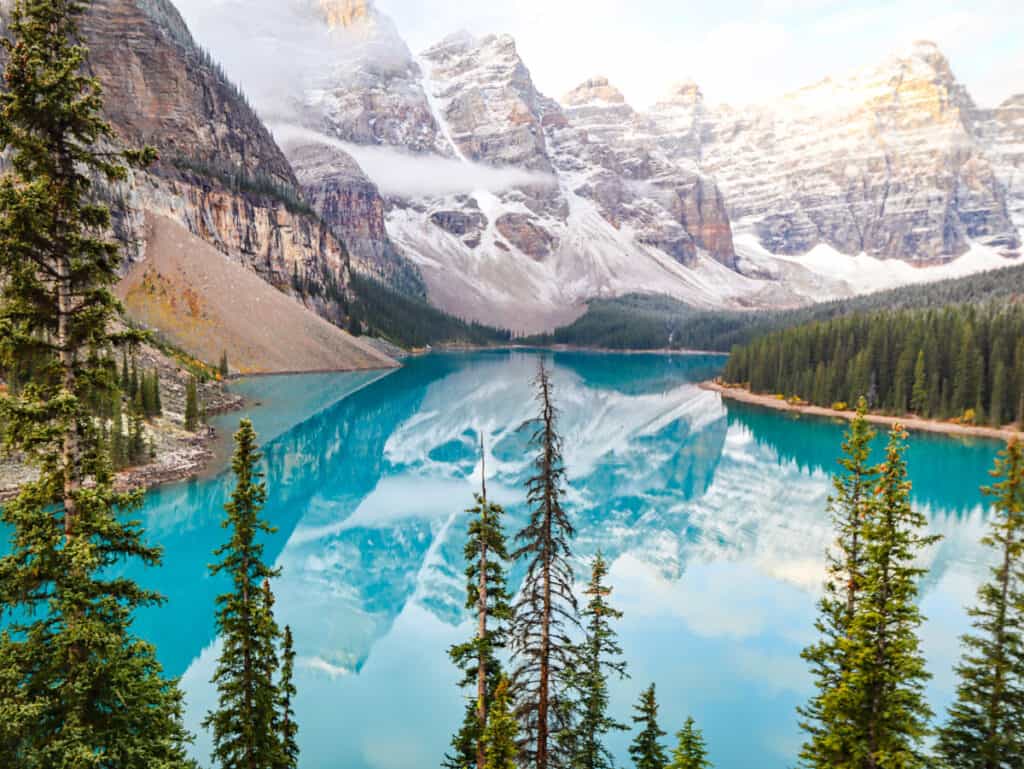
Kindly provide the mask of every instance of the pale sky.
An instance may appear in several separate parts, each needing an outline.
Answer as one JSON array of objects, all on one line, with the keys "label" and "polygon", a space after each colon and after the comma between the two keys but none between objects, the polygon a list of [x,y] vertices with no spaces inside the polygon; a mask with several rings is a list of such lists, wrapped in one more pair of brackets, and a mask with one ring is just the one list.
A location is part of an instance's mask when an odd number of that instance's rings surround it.
[{"label": "pale sky", "polygon": [[645,107],[662,96],[673,82],[693,78],[710,102],[753,103],[861,66],[876,64],[921,38],[935,41],[949,58],[955,73],[981,106],[991,106],[1024,89],[1024,13],[1021,0],[977,0],[973,2],[943,2],[939,0],[876,0],[855,4],[830,0],[584,0],[377,0],[377,5],[392,18],[415,53],[462,28],[474,33],[507,32],[515,36],[520,52],[541,91],[556,98],[591,75],[607,75],[635,107]]}]

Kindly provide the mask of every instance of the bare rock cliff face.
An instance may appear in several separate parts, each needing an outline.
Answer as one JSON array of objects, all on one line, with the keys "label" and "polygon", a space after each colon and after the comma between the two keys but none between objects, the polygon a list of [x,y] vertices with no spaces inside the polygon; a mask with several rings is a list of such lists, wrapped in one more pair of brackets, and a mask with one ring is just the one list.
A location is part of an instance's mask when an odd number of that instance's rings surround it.
[{"label": "bare rock cliff face", "polygon": [[350,156],[337,148],[319,145],[298,144],[286,146],[288,154],[306,199],[319,216],[346,245],[355,268],[408,294],[424,297],[425,288],[418,271],[397,249],[389,237],[385,225],[386,203],[379,191]]},{"label": "bare rock cliff face", "polygon": [[[154,146],[161,159],[149,169],[133,172],[128,182],[105,192],[114,212],[116,234],[125,242],[129,261],[145,258],[147,211],[168,216],[184,225],[188,230],[283,289],[289,287],[296,272],[324,291],[328,285],[344,288],[349,278],[349,258],[344,245],[302,200],[299,185],[289,163],[262,122],[212,59],[195,44],[182,18],[169,0],[93,0],[81,26],[82,41],[89,49],[89,69],[102,83],[105,114],[126,146]],[[336,318],[339,307],[320,302],[317,310]]]},{"label": "bare rock cliff face", "polygon": [[735,229],[755,233],[763,246],[774,253],[800,255],[823,243],[849,255],[861,253],[926,265],[949,260],[966,252],[973,241],[1014,254],[1021,244],[1007,207],[1006,186],[994,169],[992,148],[978,122],[978,112],[963,86],[956,81],[947,61],[932,43],[917,43],[910,53],[842,79],[828,79],[766,105],[739,109],[706,106],[698,87],[686,83],[644,117],[647,130],[669,156],[690,161],[715,179],[723,191]]}]

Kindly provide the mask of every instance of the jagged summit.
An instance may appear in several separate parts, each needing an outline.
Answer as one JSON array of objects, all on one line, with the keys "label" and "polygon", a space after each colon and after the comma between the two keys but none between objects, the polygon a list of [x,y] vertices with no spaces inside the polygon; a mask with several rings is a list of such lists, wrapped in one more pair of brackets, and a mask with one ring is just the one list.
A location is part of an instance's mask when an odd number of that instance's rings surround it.
[{"label": "jagged summit", "polygon": [[666,96],[654,106],[655,110],[680,107],[691,108],[704,102],[704,96],[698,84],[691,79],[673,83]]},{"label": "jagged summit", "polygon": [[607,77],[603,76],[596,76],[585,81],[575,88],[564,95],[562,99],[563,104],[570,107],[576,107],[591,104],[604,104],[620,105],[625,104],[625,97],[617,88],[611,85]]},{"label": "jagged summit", "polygon": [[373,23],[377,16],[375,8],[370,0],[319,0],[320,9],[329,27],[350,29],[359,26]]}]

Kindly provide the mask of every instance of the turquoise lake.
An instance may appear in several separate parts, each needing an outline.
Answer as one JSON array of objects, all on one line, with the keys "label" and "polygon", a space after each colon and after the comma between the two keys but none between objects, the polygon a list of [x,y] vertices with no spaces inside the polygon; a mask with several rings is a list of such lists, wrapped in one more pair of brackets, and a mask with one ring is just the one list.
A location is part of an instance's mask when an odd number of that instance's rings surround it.
[{"label": "turquoise lake", "polygon": [[[467,507],[480,482],[479,435],[486,441],[489,493],[508,508],[507,533],[516,531],[524,516],[522,484],[528,472],[532,387],[538,353],[506,352],[426,355],[391,373],[331,374],[253,379],[237,383],[263,440],[269,497],[265,515],[278,529],[266,542],[268,558],[284,571],[275,586],[279,622],[292,625],[298,654],[298,714],[303,769],[435,769],[464,706],[445,650],[473,633],[463,608],[462,551]],[[801,739],[795,709],[809,694],[809,679],[798,652],[809,642],[830,531],[825,505],[843,427],[726,402],[694,385],[718,371],[722,357],[555,353],[551,358],[567,463],[581,579],[589,557],[600,547],[610,562],[614,603],[626,614],[618,626],[632,678],[613,684],[613,713],[626,722],[640,690],[657,681],[662,728],[673,734],[691,713],[703,728],[718,769],[784,769],[793,765]],[[219,524],[232,480],[224,473],[152,491],[142,516],[151,540],[166,548],[162,569],[128,571],[169,598],[165,608],[140,613],[135,630],[156,644],[169,674],[181,676],[188,699],[188,724],[194,731],[215,700],[210,679],[217,651],[213,620],[214,596],[226,586],[205,568],[226,535]],[[959,636],[967,627],[965,608],[987,571],[990,556],[979,544],[988,510],[979,491],[999,447],[996,443],[914,435],[908,452],[915,501],[944,539],[923,556],[930,571],[923,583],[924,646],[933,675],[929,701],[940,714],[951,697]],[[621,765],[628,766],[626,733],[611,740]],[[210,741],[200,732],[195,753],[205,765]],[[238,413],[217,419],[224,433],[237,423]]]}]

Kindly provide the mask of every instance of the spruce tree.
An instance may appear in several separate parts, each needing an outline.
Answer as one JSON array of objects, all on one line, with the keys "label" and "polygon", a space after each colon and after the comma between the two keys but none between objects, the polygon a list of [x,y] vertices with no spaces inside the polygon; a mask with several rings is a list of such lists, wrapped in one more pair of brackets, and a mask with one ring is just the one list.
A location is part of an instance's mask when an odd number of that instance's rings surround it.
[{"label": "spruce tree", "polygon": [[518,548],[512,558],[527,560],[526,573],[519,598],[515,605],[510,644],[515,664],[514,687],[516,694],[516,712],[523,736],[521,756],[524,762],[538,769],[567,766],[572,758],[565,749],[569,743],[558,739],[572,732],[572,688],[576,648],[568,632],[579,628],[578,608],[574,593],[569,541],[574,535],[574,529],[563,506],[565,475],[550,376],[542,360],[535,381],[540,412],[539,425],[531,440],[537,452],[533,474],[527,482],[527,501],[531,509],[528,523],[517,535]]},{"label": "spruce tree", "polygon": [[848,646],[849,671],[844,674],[845,684],[837,696],[837,712],[851,715],[852,765],[869,769],[923,769],[928,763],[922,751],[922,741],[929,733],[928,721],[932,715],[923,695],[928,678],[917,632],[923,620],[917,605],[918,581],[925,571],[915,565],[921,550],[939,539],[924,533],[927,521],[924,515],[912,508],[904,456],[906,433],[897,425],[891,431],[877,486],[862,532],[864,560],[860,597],[849,629]]},{"label": "spruce tree", "polygon": [[915,366],[911,400],[911,408],[914,413],[920,416],[929,416],[929,402],[930,398],[924,349],[921,349],[918,354]]},{"label": "spruce tree", "polygon": [[153,373],[153,392],[154,414],[157,416],[162,416],[163,412],[161,393],[161,388],[159,375],[159,371],[155,369]]},{"label": "spruce tree", "polygon": [[994,368],[992,385],[989,402],[989,421],[992,427],[1001,427],[1004,421],[1006,407],[1007,385],[1007,371],[1004,363],[999,361]]},{"label": "spruce tree", "polygon": [[615,730],[627,730],[626,726],[608,715],[609,700],[608,675],[627,678],[625,661],[611,622],[622,618],[622,613],[609,604],[611,589],[605,582],[608,569],[600,550],[593,560],[590,581],[585,593],[589,598],[587,606],[583,611],[585,639],[579,651],[576,688],[580,691],[579,724],[577,728],[576,751],[573,767],[580,769],[611,769],[614,765],[613,758],[604,741],[605,735]]},{"label": "spruce tree", "polygon": [[977,606],[970,610],[974,631],[963,637],[964,655],[957,669],[960,683],[945,726],[939,732],[937,751],[944,765],[952,769],[1021,769],[1024,765],[1024,446],[1015,440],[1000,454],[992,474],[998,481],[984,491],[995,499],[990,531],[982,543],[998,552],[998,563],[992,570],[992,580],[979,589]]},{"label": "spruce tree", "polygon": [[203,726],[212,730],[213,745],[212,761],[222,769],[273,769],[282,759],[283,752],[277,718],[278,690],[275,684],[277,638],[264,582],[278,574],[263,562],[263,546],[257,537],[275,530],[259,517],[266,499],[266,487],[258,467],[261,458],[251,420],[243,419],[236,434],[232,468],[237,484],[225,508],[226,516],[222,526],[230,530],[230,539],[214,552],[219,561],[211,567],[211,575],[226,574],[231,580],[232,590],[217,597],[216,623],[222,646],[212,682],[218,690],[218,708],[207,715]]},{"label": "spruce tree", "polygon": [[809,738],[800,751],[803,766],[827,769],[846,765],[856,751],[852,744],[859,736],[850,730],[854,716],[848,709],[854,706],[843,696],[854,664],[848,657],[851,627],[862,597],[865,563],[864,528],[873,509],[873,487],[878,471],[869,464],[872,442],[877,434],[866,420],[867,404],[863,397],[858,403],[856,418],[851,421],[842,446],[843,456],[839,461],[842,472],[833,478],[833,493],[828,502],[837,541],[827,555],[827,577],[815,626],[820,639],[802,652],[802,657],[810,663],[817,691],[808,704],[800,709],[801,725]]},{"label": "spruce tree", "polygon": [[27,769],[88,766],[92,769],[184,768],[186,735],[181,725],[182,700],[176,682],[164,680],[153,647],[131,634],[135,610],[162,600],[122,574],[126,559],[157,566],[161,551],[146,544],[141,527],[123,516],[140,506],[142,494],[116,492],[108,457],[96,450],[99,429],[88,404],[97,400],[109,401],[117,386],[107,361],[119,338],[109,331],[120,308],[111,291],[120,261],[118,245],[105,239],[110,222],[109,210],[93,201],[93,180],[117,181],[127,177],[123,162],[149,160],[150,153],[119,153],[111,148],[115,135],[103,118],[99,83],[85,75],[87,51],[76,43],[84,4],[70,0],[22,0],[13,6],[4,46],[8,59],[0,96],[0,150],[8,153],[11,169],[0,181],[0,368],[14,370],[32,361],[32,379],[0,397],[4,445],[20,452],[39,474],[0,510],[0,519],[10,530],[10,552],[0,560],[0,603],[10,620],[0,635],[0,766]]},{"label": "spruce tree", "polygon": [[665,752],[660,740],[666,733],[660,728],[657,720],[658,708],[655,692],[655,685],[653,684],[642,692],[639,703],[633,707],[636,713],[631,720],[641,728],[629,748],[629,753],[636,769],[665,769],[668,762]]},{"label": "spruce tree", "polygon": [[677,734],[677,745],[673,752],[672,759],[667,769],[709,769],[713,766],[707,758],[707,751],[702,732],[696,728],[694,718],[688,717],[683,727]]},{"label": "spruce tree", "polygon": [[501,522],[504,512],[503,507],[487,499],[486,468],[483,462],[481,492],[475,495],[475,505],[467,511],[471,517],[469,525],[469,537],[465,546],[467,590],[466,608],[475,612],[476,630],[472,640],[454,646],[448,651],[453,663],[463,671],[460,687],[473,687],[475,696],[468,703],[462,727],[452,740],[453,753],[445,757],[444,766],[454,769],[482,768],[485,760],[482,738],[486,726],[488,709],[502,675],[501,665],[497,655],[507,644],[507,622],[512,616],[505,574],[509,557]]},{"label": "spruce tree", "polygon": [[185,429],[191,432],[195,432],[199,426],[200,417],[197,388],[196,377],[189,377],[186,387],[186,399],[184,419]]},{"label": "spruce tree", "polygon": [[291,627],[285,625],[282,646],[280,681],[278,689],[279,693],[279,711],[281,750],[281,760],[275,769],[297,769],[298,765],[299,750],[297,741],[298,727],[295,717],[293,702],[297,692],[294,683],[294,666],[295,654]]},{"label": "spruce tree", "polygon": [[219,372],[221,377],[225,378],[230,374],[228,359],[228,355],[226,349],[222,354],[219,365]]},{"label": "spruce tree", "polygon": [[487,723],[483,733],[482,742],[484,750],[484,760],[483,769],[517,769],[518,741],[518,723],[511,709],[508,678],[502,677],[496,687]]}]

